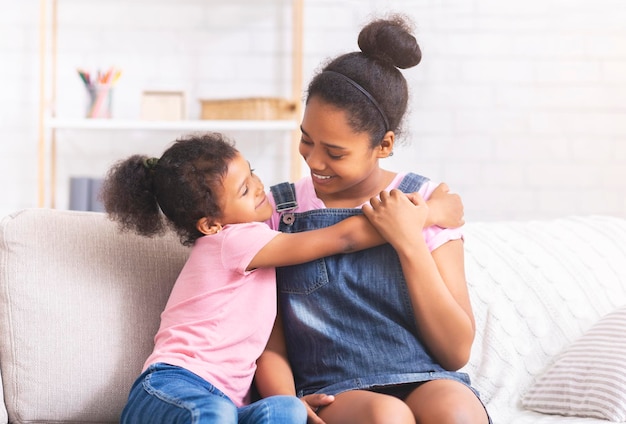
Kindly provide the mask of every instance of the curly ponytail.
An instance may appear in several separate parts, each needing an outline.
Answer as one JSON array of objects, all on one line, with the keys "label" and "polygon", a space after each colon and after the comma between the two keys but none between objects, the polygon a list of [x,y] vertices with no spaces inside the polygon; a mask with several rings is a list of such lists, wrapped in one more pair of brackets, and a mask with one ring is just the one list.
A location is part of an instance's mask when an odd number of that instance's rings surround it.
[{"label": "curly ponytail", "polygon": [[164,152],[159,160],[141,155],[134,155],[115,164],[108,172],[101,191],[101,196],[106,211],[110,218],[118,223],[123,231],[131,230],[141,235],[150,236],[161,234],[170,226],[177,232],[182,244],[191,246],[202,234],[196,228],[197,221],[204,217],[221,217],[219,197],[222,187],[222,181],[227,172],[229,163],[238,153],[231,141],[218,132],[196,135],[191,135],[178,140]]},{"label": "curly ponytail", "polygon": [[127,159],[118,162],[110,168],[104,181],[100,195],[109,217],[117,222],[122,230],[126,231],[131,230],[145,236],[152,236],[162,233],[167,227],[160,210],[153,188],[154,170],[148,168],[143,164],[149,157],[140,155],[133,155]]}]

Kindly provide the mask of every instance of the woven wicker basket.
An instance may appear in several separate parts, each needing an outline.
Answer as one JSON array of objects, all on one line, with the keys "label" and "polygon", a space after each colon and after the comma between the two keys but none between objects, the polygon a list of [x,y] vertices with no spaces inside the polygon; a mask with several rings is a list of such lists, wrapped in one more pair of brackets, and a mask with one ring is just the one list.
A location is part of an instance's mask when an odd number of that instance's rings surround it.
[{"label": "woven wicker basket", "polygon": [[214,120],[272,120],[293,119],[296,108],[295,104],[290,100],[279,98],[260,98],[222,99],[213,99],[209,100],[201,99],[201,119]]}]

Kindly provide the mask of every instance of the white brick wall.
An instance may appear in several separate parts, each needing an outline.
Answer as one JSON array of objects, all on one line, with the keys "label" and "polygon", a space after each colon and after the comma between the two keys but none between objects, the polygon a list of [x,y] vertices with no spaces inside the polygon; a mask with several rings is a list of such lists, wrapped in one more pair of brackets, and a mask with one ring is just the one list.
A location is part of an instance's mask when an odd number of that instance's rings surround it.
[{"label": "white brick wall", "polygon": [[[308,81],[322,60],[355,49],[358,30],[372,16],[389,11],[402,11],[413,17],[424,56],[420,66],[404,71],[413,91],[404,144],[385,167],[421,173],[437,180],[445,180],[464,197],[468,220],[525,219],[575,214],[607,213],[626,217],[626,3],[622,0],[530,0],[523,2],[500,0],[305,0],[304,57],[304,82]],[[114,93],[114,116],[133,119],[140,113],[140,95],[143,90],[185,90],[190,118],[199,115],[198,97],[289,96],[290,9],[288,0],[186,0],[174,2],[169,0],[59,0],[58,117],[80,117],[84,110],[85,94],[75,70],[79,66],[94,69],[118,65],[125,71]],[[37,204],[38,21],[39,0],[0,0],[0,77],[5,81],[0,102],[0,187],[0,215]],[[66,207],[68,180],[71,175],[101,175],[112,161],[132,153],[158,154],[177,133],[60,131],[59,137],[58,206]],[[257,134],[235,133],[239,145],[268,184],[288,178],[288,151],[284,133]]]}]

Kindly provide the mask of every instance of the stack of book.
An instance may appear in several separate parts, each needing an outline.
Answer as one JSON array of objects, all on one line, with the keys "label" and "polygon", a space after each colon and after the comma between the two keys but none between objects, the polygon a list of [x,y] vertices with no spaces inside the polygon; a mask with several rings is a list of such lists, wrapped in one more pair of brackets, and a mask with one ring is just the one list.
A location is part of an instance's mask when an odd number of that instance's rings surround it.
[{"label": "stack of book", "polygon": [[99,198],[99,193],[103,180],[102,178],[82,177],[70,177],[70,203],[69,208],[70,210],[103,212],[104,210],[103,204]]}]

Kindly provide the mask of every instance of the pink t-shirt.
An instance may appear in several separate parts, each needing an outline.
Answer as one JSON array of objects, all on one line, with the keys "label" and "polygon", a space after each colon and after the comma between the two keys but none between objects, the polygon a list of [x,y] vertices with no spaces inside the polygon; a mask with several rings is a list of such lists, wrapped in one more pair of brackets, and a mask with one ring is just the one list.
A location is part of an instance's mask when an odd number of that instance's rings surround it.
[{"label": "pink t-shirt", "polygon": [[264,223],[226,225],[219,233],[199,238],[191,250],[190,256],[177,279],[161,317],[160,327],[155,337],[155,348],[145,363],[144,370],[151,364],[159,362],[182,367],[205,379],[223,392],[238,406],[246,404],[257,360],[267,343],[276,315],[276,281],[274,268],[257,269],[253,271],[245,271],[250,262],[258,252],[279,233],[271,229]]},{"label": "pink t-shirt", "polygon": [[[311,177],[307,176],[295,183],[296,196],[298,205],[292,212],[304,212],[316,209],[325,209],[326,207],[322,200],[317,197],[312,181]],[[431,251],[451,240],[461,239],[463,235],[461,228],[450,229],[446,229],[436,226],[424,228],[423,232],[426,243]],[[424,199],[428,199],[438,184],[429,180],[421,186],[419,193]],[[406,174],[397,174],[385,191],[388,191],[398,187],[405,175]],[[272,229],[278,229],[281,214],[275,211],[268,223]],[[269,198],[275,207],[273,196]]]}]

